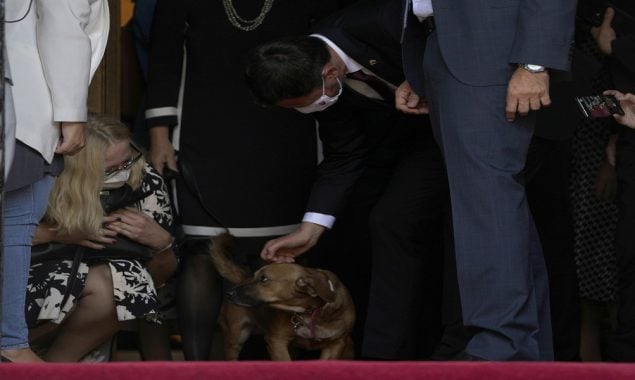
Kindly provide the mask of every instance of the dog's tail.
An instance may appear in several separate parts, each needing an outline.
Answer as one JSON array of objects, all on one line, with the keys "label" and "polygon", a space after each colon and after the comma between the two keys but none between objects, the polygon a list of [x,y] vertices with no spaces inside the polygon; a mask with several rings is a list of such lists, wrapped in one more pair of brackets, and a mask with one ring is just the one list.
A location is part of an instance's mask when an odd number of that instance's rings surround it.
[{"label": "dog's tail", "polygon": [[227,280],[235,284],[240,284],[245,282],[252,278],[252,275],[232,261],[229,254],[233,245],[233,238],[229,233],[224,233],[213,237],[210,248],[210,255],[215,266],[220,275]]}]

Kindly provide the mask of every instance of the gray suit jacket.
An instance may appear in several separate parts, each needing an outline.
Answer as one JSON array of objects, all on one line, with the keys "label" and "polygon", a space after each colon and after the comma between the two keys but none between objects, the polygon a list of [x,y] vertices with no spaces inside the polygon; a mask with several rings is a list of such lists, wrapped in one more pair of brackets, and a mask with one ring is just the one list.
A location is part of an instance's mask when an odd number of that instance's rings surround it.
[{"label": "gray suit jacket", "polygon": [[[432,0],[437,34],[443,57],[453,75],[462,82],[473,86],[501,85],[506,84],[518,63],[527,63],[541,65],[557,70],[569,70],[569,54],[573,36],[576,0]],[[404,68],[409,81],[420,82],[422,60],[423,54],[422,31],[418,21],[412,14],[410,0],[405,0],[407,10],[403,40],[403,50]]]}]

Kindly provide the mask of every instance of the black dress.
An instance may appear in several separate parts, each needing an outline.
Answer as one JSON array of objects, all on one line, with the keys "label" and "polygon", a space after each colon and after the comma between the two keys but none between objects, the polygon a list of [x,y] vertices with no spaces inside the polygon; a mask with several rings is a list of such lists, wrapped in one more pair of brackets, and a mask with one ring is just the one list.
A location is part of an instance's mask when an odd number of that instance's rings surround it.
[{"label": "black dress", "polygon": [[[574,251],[578,277],[580,298],[600,302],[610,302],[616,300],[617,282],[615,243],[615,231],[617,219],[617,210],[614,202],[599,199],[595,192],[595,183],[598,170],[605,158],[605,148],[612,132],[610,126],[612,122],[610,119],[585,119],[580,122],[573,139],[572,148],[573,153],[571,187],[574,224]],[[591,80],[592,93],[598,94],[611,86],[606,67],[602,64]],[[589,33],[577,43],[587,56],[601,63],[603,59],[599,53]]]},{"label": "black dress", "polygon": [[[230,228],[290,227],[301,220],[315,173],[317,158],[315,125],[312,118],[295,111],[281,108],[262,108],[254,103],[243,79],[244,59],[250,49],[273,38],[306,34],[312,23],[335,8],[332,1],[317,0],[276,0],[260,26],[252,31],[243,31],[231,24],[221,0],[205,1],[159,0],[155,14],[151,51],[146,118],[149,127],[160,125],[175,126],[180,117],[180,126],[174,143],[178,142],[178,160],[191,168],[190,179],[194,180],[206,207],[217,217],[216,221],[203,210],[197,196],[181,182],[177,183],[178,205],[186,234],[197,234],[187,230],[188,226],[217,226],[221,223]],[[243,19],[254,19],[259,13],[265,1],[231,0],[237,12]],[[187,56],[181,107],[179,97],[184,49]],[[290,232],[282,228],[278,234]]]}]

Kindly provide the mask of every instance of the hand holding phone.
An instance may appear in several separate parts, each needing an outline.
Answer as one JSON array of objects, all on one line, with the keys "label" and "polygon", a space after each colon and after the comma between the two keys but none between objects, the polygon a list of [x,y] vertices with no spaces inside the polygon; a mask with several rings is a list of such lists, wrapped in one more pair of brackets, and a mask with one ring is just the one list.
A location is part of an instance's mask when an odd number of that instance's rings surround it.
[{"label": "hand holding phone", "polygon": [[635,129],[635,94],[628,93],[624,94],[616,90],[606,90],[603,94],[607,96],[614,96],[619,103],[623,112],[622,114],[614,114],[613,117],[618,123],[623,125],[629,128]]},{"label": "hand holding phone", "polygon": [[616,114],[623,116],[625,113],[616,97],[613,95],[592,95],[586,96],[576,97],[576,100],[583,114],[588,118],[602,118],[611,117]]}]

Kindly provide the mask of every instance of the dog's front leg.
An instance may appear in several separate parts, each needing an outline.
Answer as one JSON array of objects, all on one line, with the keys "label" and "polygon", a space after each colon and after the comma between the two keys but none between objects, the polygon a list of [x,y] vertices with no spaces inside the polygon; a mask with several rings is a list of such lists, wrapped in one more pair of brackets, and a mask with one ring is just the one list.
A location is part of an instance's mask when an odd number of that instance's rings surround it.
[{"label": "dog's front leg", "polygon": [[255,326],[251,312],[246,308],[229,303],[224,302],[222,306],[219,320],[223,334],[224,352],[225,360],[238,360],[244,344],[251,334]]},{"label": "dog's front leg", "polygon": [[[346,339],[340,339],[333,342],[329,345],[323,348],[320,355],[320,360],[350,359],[353,359],[351,353],[347,353],[347,349],[348,343]],[[352,357],[346,357],[350,355]]]},{"label": "dog's front leg", "polygon": [[274,361],[291,361],[291,358],[288,347],[290,341],[286,336],[272,335],[265,336],[265,340],[267,344],[267,348],[271,358]]}]

